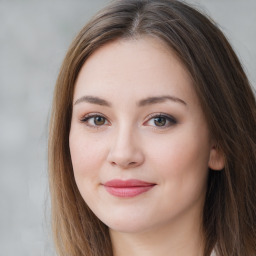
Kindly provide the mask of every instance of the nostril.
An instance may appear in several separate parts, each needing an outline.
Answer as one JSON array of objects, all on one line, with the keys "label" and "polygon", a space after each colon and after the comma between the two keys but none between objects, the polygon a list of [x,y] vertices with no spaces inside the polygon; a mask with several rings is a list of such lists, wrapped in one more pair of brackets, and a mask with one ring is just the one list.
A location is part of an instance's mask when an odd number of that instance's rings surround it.
[{"label": "nostril", "polygon": [[144,156],[141,150],[130,148],[122,148],[115,147],[115,148],[110,150],[107,157],[107,161],[114,167],[119,166],[122,168],[132,168],[136,167],[141,164],[142,164],[144,160]]},{"label": "nostril", "polygon": [[115,166],[119,165],[127,168],[128,167],[132,167],[137,165],[137,163],[135,162],[123,163],[119,163],[119,164],[113,161],[111,163],[112,166]]}]

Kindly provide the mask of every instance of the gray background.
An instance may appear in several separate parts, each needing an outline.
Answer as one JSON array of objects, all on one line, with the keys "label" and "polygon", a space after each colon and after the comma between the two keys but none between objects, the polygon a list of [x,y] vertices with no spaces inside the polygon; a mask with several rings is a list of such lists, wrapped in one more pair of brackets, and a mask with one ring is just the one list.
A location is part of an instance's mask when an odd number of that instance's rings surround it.
[{"label": "gray background", "polygon": [[[59,0],[55,1],[47,0],[0,0],[0,138],[0,256],[31,256],[54,255],[50,236],[49,219],[49,199],[47,183],[47,136],[48,122],[53,89],[60,65],[66,51],[72,39],[89,18],[100,8],[108,2],[103,0]],[[230,40],[243,64],[251,82],[255,88],[256,80],[256,0],[190,0],[189,3],[193,3],[209,14],[219,25]]]}]

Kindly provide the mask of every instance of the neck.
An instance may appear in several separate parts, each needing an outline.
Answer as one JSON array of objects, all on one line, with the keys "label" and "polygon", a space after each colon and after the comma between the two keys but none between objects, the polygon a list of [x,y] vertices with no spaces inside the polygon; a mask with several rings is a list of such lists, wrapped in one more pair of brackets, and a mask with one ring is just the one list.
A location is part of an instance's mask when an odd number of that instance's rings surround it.
[{"label": "neck", "polygon": [[154,255],[163,256],[167,255],[172,256],[202,256],[204,247],[204,238],[202,232],[201,226],[199,223],[200,218],[195,218],[193,222],[184,220],[184,219],[180,222],[171,223],[168,225],[159,226],[155,228],[141,232],[127,233],[110,230],[111,240],[112,240],[114,256],[156,256]]}]

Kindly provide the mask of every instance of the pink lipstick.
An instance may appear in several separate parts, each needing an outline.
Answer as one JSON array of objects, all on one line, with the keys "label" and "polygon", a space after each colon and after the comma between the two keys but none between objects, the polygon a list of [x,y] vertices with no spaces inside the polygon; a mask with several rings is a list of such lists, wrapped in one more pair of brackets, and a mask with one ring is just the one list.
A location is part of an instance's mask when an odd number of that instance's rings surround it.
[{"label": "pink lipstick", "polygon": [[134,179],[127,180],[123,180],[116,179],[108,181],[104,185],[105,189],[112,195],[118,197],[124,197],[128,198],[129,197],[134,197],[141,194],[146,192],[153,188],[156,184]]}]

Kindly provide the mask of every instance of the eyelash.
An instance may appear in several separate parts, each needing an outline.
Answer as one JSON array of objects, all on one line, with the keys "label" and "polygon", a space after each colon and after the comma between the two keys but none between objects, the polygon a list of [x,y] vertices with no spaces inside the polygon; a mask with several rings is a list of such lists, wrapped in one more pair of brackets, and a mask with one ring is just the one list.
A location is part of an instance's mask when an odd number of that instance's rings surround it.
[{"label": "eyelash", "polygon": [[[80,121],[83,123],[85,123],[88,127],[96,129],[100,129],[102,126],[106,125],[106,121],[109,125],[109,122],[105,116],[101,114],[97,113],[90,113],[82,118]],[[163,118],[164,120],[164,126],[152,125],[155,129],[164,129],[168,128],[173,125],[177,124],[177,121],[173,116],[161,113],[153,113],[155,114],[151,114],[147,117],[147,121],[142,124],[146,124],[152,121],[156,124],[155,122],[157,118]],[[104,122],[102,125],[99,125],[95,124],[95,118],[97,118],[98,117],[103,118]],[[94,124],[89,124],[90,119],[91,120],[93,120]],[[166,124],[167,122],[167,126]]]},{"label": "eyelash", "polygon": [[[108,122],[106,117],[104,115],[97,113],[92,113],[88,114],[81,119],[81,122],[86,124],[88,127],[92,128],[97,129],[101,128],[101,126],[105,125],[106,121]],[[98,117],[105,119],[104,120],[104,124],[100,125],[96,125],[95,122],[95,118]],[[90,119],[91,120],[94,119],[94,125],[90,124],[89,123]]]},{"label": "eyelash", "polygon": [[154,113],[152,114],[151,114],[147,117],[147,121],[143,124],[148,123],[151,121],[153,121],[155,125],[155,123],[156,119],[158,118],[162,118],[166,121],[165,122],[163,126],[151,125],[156,129],[165,129],[169,128],[169,127],[174,125],[177,124],[177,120],[172,116],[167,114],[159,113]]}]

